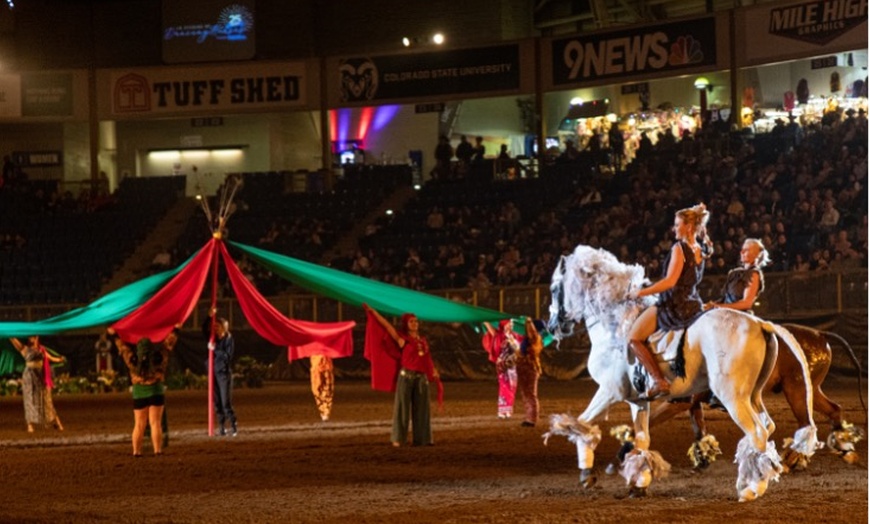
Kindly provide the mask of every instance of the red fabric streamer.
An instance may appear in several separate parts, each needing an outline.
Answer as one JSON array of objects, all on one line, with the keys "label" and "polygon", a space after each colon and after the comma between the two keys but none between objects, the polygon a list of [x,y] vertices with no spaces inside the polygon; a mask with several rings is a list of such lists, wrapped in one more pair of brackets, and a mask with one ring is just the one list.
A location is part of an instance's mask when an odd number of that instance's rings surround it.
[{"label": "red fabric streamer", "polygon": [[395,392],[401,357],[400,349],[395,342],[370,311],[366,311],[367,316],[364,349],[364,357],[371,362],[371,383],[374,390],[389,392]]},{"label": "red fabric streamer", "polygon": [[199,298],[208,274],[217,241],[213,238],[184,268],[149,300],[135,311],[115,323],[111,326],[118,334],[122,340],[129,344],[136,344],[141,338],[147,338],[155,343],[160,343],[171,333],[175,326],[184,322],[192,312]]},{"label": "red fabric streamer", "polygon": [[281,346],[288,346],[288,360],[318,355],[339,358],[350,356],[353,352],[352,328],[357,324],[353,321],[326,323],[292,320],[284,316],[265,299],[242,273],[227,252],[225,245],[221,243],[219,247],[230,281],[240,306],[251,327],[262,337],[272,343]]}]

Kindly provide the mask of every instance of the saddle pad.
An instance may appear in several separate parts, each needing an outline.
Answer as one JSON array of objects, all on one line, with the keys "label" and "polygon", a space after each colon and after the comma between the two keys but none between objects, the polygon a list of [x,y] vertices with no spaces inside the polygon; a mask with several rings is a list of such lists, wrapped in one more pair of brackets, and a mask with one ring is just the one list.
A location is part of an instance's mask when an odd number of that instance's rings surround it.
[{"label": "saddle pad", "polygon": [[662,360],[667,361],[673,361],[677,356],[680,340],[683,336],[684,330],[677,330],[669,331],[657,330],[648,340],[652,352],[657,355],[661,356]]}]

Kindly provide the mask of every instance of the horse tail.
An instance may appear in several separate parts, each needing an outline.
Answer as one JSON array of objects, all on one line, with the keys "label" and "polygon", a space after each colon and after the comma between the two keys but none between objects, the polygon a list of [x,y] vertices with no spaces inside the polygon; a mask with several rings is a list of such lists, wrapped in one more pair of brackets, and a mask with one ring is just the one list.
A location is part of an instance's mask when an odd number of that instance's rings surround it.
[{"label": "horse tail", "polygon": [[809,366],[803,350],[800,345],[791,333],[785,327],[762,320],[762,325],[766,331],[771,332],[780,337],[785,343],[796,359],[800,363],[804,380],[807,403],[807,419],[809,422],[808,431],[801,433],[806,440],[804,443],[795,442],[794,445],[800,445],[801,452],[808,457],[812,456],[816,448],[816,427],[813,418],[813,390],[812,379],[809,372]]},{"label": "horse tail", "polygon": [[867,422],[867,408],[862,394],[863,388],[861,375],[862,371],[861,365],[851,345],[840,335],[829,331],[818,330],[820,334],[825,335],[823,336],[833,338],[836,340],[848,351],[850,357],[858,372],[859,399],[861,403],[865,417],[865,425]]}]

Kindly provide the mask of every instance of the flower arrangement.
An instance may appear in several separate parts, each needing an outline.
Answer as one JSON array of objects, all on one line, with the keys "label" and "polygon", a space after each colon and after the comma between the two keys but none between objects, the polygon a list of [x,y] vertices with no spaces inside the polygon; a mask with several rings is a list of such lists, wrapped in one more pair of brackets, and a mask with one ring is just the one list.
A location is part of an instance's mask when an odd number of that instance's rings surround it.
[{"label": "flower arrangement", "polygon": [[237,384],[244,384],[245,387],[254,388],[262,388],[264,384],[265,379],[269,366],[259,362],[251,356],[244,356],[239,358],[234,367],[234,379]]}]

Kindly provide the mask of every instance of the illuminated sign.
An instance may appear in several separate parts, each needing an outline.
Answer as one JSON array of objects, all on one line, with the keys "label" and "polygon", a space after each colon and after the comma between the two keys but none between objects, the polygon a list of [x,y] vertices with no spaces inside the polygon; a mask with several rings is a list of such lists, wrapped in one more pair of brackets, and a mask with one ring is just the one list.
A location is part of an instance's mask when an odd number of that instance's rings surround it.
[{"label": "illuminated sign", "polygon": [[221,1],[207,0],[181,1],[163,0],[163,59],[167,63],[243,60],[253,59],[255,51],[254,0]]}]

